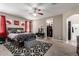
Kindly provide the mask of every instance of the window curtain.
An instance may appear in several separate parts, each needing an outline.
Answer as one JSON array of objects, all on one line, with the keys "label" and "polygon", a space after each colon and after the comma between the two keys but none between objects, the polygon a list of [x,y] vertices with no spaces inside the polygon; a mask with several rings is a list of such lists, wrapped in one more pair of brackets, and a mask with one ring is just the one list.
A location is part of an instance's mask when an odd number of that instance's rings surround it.
[{"label": "window curtain", "polygon": [[0,16],[0,38],[6,38],[7,36],[6,24],[6,21],[5,16]]}]

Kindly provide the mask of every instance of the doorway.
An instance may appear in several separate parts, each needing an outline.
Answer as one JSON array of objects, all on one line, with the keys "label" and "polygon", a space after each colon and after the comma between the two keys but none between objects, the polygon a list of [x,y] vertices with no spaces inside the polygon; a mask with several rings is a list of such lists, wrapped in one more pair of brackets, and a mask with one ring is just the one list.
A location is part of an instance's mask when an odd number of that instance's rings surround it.
[{"label": "doorway", "polygon": [[69,42],[69,44],[76,46],[77,46],[77,36],[79,36],[79,14],[74,14],[76,15],[73,15],[68,18],[67,19],[67,42]]}]

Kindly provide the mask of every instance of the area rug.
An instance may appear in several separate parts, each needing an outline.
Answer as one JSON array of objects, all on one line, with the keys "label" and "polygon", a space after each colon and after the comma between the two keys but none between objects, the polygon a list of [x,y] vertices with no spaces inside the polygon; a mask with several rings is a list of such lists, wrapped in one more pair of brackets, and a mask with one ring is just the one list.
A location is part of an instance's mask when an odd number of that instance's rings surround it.
[{"label": "area rug", "polygon": [[52,45],[52,44],[44,42],[37,41],[40,42],[35,45],[29,48],[26,48],[22,47],[24,48],[19,48],[19,49],[14,47],[13,43],[12,45],[10,41],[9,44],[4,44],[5,47],[15,56],[44,56],[44,55]]}]

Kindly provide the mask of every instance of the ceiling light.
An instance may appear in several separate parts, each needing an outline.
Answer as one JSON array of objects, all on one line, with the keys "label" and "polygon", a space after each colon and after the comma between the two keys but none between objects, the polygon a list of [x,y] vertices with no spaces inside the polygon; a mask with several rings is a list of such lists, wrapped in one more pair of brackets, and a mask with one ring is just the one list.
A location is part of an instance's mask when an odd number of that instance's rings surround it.
[{"label": "ceiling light", "polygon": [[47,19],[46,22],[48,24],[53,24],[53,18],[49,18],[51,19]]},{"label": "ceiling light", "polygon": [[33,13],[33,16],[36,16],[36,13]]}]

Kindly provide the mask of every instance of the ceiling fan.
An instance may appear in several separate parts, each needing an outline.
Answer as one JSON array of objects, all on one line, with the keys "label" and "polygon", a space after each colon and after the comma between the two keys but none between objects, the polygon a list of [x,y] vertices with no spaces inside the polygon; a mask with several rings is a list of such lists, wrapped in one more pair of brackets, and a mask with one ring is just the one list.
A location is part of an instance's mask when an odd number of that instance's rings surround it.
[{"label": "ceiling fan", "polygon": [[34,15],[35,17],[38,13],[38,15],[42,15],[44,14],[40,11],[42,10],[38,8],[34,8],[33,16]]}]

